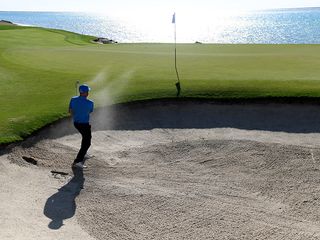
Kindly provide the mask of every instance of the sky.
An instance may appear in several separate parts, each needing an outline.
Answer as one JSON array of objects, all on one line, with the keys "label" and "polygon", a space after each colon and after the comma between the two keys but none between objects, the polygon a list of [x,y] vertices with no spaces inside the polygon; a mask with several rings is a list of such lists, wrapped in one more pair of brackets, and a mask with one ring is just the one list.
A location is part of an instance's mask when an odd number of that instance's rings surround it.
[{"label": "sky", "polygon": [[84,12],[97,12],[114,15],[119,15],[132,14],[132,12],[159,11],[182,11],[186,12],[199,11],[240,10],[272,9],[277,8],[289,8],[312,7],[320,7],[320,0],[249,0],[171,0],[108,0],[29,0],[0,0],[0,11],[61,11]]}]

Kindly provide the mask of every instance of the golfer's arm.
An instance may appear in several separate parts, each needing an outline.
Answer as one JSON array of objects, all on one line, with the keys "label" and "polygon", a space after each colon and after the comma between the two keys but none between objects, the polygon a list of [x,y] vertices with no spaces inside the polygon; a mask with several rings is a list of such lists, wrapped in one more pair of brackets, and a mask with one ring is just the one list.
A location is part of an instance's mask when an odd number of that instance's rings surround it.
[{"label": "golfer's arm", "polygon": [[69,108],[69,113],[72,117],[73,113],[73,112],[71,108]]}]

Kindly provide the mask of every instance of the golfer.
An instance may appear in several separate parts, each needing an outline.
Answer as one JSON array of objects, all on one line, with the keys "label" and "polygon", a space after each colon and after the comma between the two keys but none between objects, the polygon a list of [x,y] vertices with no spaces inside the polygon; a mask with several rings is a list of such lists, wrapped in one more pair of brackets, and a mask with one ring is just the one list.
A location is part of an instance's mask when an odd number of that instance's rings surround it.
[{"label": "golfer", "polygon": [[90,117],[90,113],[92,113],[94,108],[94,102],[88,99],[87,98],[89,94],[90,89],[88,85],[84,84],[79,86],[79,91],[80,95],[75,97],[71,98],[69,106],[69,112],[73,118],[75,128],[79,131],[82,136],[81,148],[80,149],[75,160],[74,161],[72,167],[84,168],[84,158],[91,144],[91,126],[89,122]]}]

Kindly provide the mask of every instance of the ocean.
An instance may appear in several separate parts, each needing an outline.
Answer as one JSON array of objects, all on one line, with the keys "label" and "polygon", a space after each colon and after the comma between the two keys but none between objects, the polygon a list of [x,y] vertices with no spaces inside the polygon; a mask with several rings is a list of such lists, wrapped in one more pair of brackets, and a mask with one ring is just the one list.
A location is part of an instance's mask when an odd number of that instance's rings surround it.
[{"label": "ocean", "polygon": [[[192,43],[196,42],[209,43],[226,43],[257,44],[320,44],[320,8],[302,8],[300,9],[285,9],[231,13],[221,13],[214,12],[206,14],[193,13],[183,14],[176,13],[176,24],[177,42],[184,43]],[[140,15],[142,14],[132,15],[126,18],[114,17],[98,14],[62,12],[18,12],[10,11],[8,12],[0,11],[0,20],[7,20],[20,24],[67,30],[70,31],[100,37],[105,37],[120,42],[160,42],[166,43],[174,41],[174,24],[171,23],[172,18],[172,14],[148,14],[148,18]]]}]

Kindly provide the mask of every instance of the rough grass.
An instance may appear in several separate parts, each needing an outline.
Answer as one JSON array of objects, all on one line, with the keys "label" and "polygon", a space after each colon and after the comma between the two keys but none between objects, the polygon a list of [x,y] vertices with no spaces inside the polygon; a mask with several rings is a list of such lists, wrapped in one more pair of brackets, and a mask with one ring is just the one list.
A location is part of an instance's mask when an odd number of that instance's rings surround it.
[{"label": "rough grass", "polygon": [[[54,120],[66,116],[69,98],[75,94],[75,81],[86,82],[93,88],[91,96],[95,101],[97,106],[101,106],[112,103],[146,99],[175,97],[176,92],[174,86],[176,79],[174,65],[173,44],[120,44],[102,45],[91,43],[92,37],[59,30],[52,30],[40,28],[12,26],[0,26],[0,96],[2,100],[0,107],[1,112],[0,121],[0,143],[15,141],[25,137],[33,131]],[[320,97],[320,45],[226,45],[204,44],[178,44],[177,48],[178,56],[178,65],[182,87],[182,97],[231,98],[281,97]]]}]

